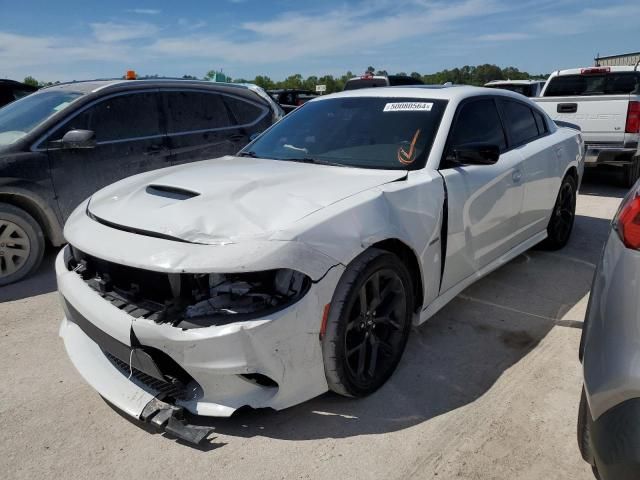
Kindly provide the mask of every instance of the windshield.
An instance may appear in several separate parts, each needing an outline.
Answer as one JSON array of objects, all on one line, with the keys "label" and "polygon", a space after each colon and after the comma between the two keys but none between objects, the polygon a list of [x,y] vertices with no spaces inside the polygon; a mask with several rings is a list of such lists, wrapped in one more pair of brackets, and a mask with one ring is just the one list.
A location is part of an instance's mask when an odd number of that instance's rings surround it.
[{"label": "windshield", "polygon": [[566,96],[609,95],[615,95],[635,93],[640,91],[640,73],[636,72],[613,72],[615,73],[601,74],[563,75],[554,77],[550,81],[544,94],[545,97]]},{"label": "windshield", "polygon": [[493,88],[507,90],[524,95],[524,96],[531,97],[533,96],[533,86],[528,84],[498,84],[496,85],[487,85],[488,88]]},{"label": "windshield", "polygon": [[358,97],[354,98],[339,98],[308,102],[284,118],[243,150],[241,154],[267,159],[336,164],[344,166],[394,170],[423,168],[447,102],[443,100],[436,100],[409,98],[386,98]]},{"label": "windshield", "polygon": [[9,145],[15,142],[34,129],[52,115],[66,108],[74,100],[83,94],[78,92],[48,91],[50,92],[41,92],[27,96],[9,104],[0,109],[0,146]]}]

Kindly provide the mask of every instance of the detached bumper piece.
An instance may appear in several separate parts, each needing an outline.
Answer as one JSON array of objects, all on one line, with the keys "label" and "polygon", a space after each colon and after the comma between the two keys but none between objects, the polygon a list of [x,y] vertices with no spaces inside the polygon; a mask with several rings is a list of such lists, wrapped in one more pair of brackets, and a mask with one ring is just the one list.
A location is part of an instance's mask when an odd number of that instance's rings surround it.
[{"label": "detached bumper piece", "polygon": [[168,404],[154,397],[145,407],[140,417],[142,421],[149,423],[160,430],[162,430],[182,440],[196,445],[209,436],[215,429],[212,427],[192,425],[185,421],[183,408]]}]

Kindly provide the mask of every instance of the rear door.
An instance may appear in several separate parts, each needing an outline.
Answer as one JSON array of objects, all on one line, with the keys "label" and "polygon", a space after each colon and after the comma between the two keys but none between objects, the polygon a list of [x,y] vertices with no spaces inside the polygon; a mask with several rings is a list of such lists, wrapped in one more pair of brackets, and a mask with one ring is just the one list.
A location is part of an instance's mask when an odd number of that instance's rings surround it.
[{"label": "rear door", "polygon": [[168,138],[171,151],[171,161],[174,165],[235,154],[248,143],[254,125],[260,118],[265,117],[268,110],[265,106],[251,103],[239,98],[213,91],[195,90],[172,90],[162,92],[166,111]]},{"label": "rear door", "polygon": [[559,160],[564,157],[561,145],[557,145],[554,136],[550,134],[546,120],[542,114],[525,103],[510,99],[500,98],[499,103],[507,132],[510,148],[519,153],[523,158],[523,164],[521,169],[524,194],[517,234],[515,238],[517,244],[526,240],[545,229],[549,220],[548,216],[554,204],[560,184],[560,178],[563,173]]},{"label": "rear door", "polygon": [[440,169],[447,187],[448,208],[447,251],[441,289],[441,293],[475,273],[517,245],[517,233],[524,192],[521,181],[523,157],[517,149],[508,150],[504,128],[493,96],[468,100],[458,108],[445,150],[445,158],[454,146],[475,143],[485,143],[499,146],[502,152],[498,162],[493,165],[459,165],[443,159]]},{"label": "rear door", "polygon": [[[156,91],[146,90],[140,92],[116,94],[101,99],[83,108],[64,121],[48,138],[47,148],[52,174],[52,178],[62,216],[66,219],[76,206],[99,189],[118,180],[132,175],[167,166],[168,151],[165,134],[161,125],[159,97]],[[52,141],[61,140],[65,133],[74,129],[91,130],[95,132],[96,144],[95,148],[66,149]]]},{"label": "rear door", "polygon": [[[547,113],[552,119],[564,121],[579,125],[588,142],[607,143],[623,143],[625,138],[625,129],[628,106],[631,92],[638,91],[640,80],[640,72],[611,72],[607,73],[562,75],[551,78],[543,96],[535,100]],[[586,73],[592,69],[585,69]]]}]

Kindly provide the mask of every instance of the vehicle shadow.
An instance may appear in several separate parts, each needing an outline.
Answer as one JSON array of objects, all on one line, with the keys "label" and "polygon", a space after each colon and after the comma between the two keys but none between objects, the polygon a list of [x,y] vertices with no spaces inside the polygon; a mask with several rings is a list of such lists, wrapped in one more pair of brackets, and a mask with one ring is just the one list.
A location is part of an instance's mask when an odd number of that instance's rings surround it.
[{"label": "vehicle shadow", "polygon": [[55,275],[54,264],[59,248],[54,248],[48,247],[41,265],[36,273],[29,277],[16,283],[0,287],[0,303],[17,300],[52,292],[57,288]]},{"label": "vehicle shadow", "polygon": [[[553,327],[582,328],[582,318],[563,318],[570,309],[588,294],[594,270],[594,263],[609,229],[609,220],[578,215],[576,222],[576,232],[567,248],[555,253],[532,249],[467,289],[425,324],[413,331],[401,364],[389,382],[369,398],[349,399],[328,393],[297,406],[282,411],[243,409],[227,419],[196,418],[198,423],[215,427],[217,433],[232,437],[247,437],[260,436],[288,440],[302,440],[376,434],[405,429],[471,403],[487,392],[501,375],[530,352]],[[581,232],[588,232],[592,239],[588,245],[589,253],[579,253]]]},{"label": "vehicle shadow", "polygon": [[599,167],[597,168],[589,168],[585,169],[583,179],[580,190],[580,194],[594,196],[617,198],[624,198],[629,189],[621,187],[621,169],[613,167]]}]

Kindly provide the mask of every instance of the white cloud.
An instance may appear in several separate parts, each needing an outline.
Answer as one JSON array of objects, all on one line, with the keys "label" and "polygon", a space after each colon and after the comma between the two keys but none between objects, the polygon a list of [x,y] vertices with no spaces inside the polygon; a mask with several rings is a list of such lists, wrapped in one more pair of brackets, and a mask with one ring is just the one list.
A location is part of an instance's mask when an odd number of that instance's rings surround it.
[{"label": "white cloud", "polygon": [[597,8],[587,8],[576,12],[566,16],[561,16],[555,15],[542,18],[535,22],[534,27],[538,30],[547,34],[554,35],[568,35],[586,33],[595,28],[600,32],[604,31],[608,28],[622,29],[637,26],[637,20],[640,16],[640,3],[631,4],[604,6]]},{"label": "white cloud", "polygon": [[178,25],[188,30],[196,30],[204,28],[207,24],[206,22],[201,20],[199,21],[191,21],[185,18],[180,18],[178,21]]},{"label": "white cloud", "polygon": [[129,40],[153,37],[161,30],[154,24],[143,22],[129,22],[123,23],[105,22],[103,23],[91,23],[90,26],[97,41],[106,43],[117,42],[121,42]]},{"label": "white cloud", "polygon": [[509,41],[524,40],[532,38],[531,34],[519,32],[507,32],[503,33],[499,33],[482,35],[477,38],[481,41],[496,42]]},{"label": "white cloud", "polygon": [[483,16],[502,9],[495,0],[465,0],[454,4],[446,4],[429,2],[403,1],[394,2],[404,7],[395,13],[384,15],[381,6],[388,7],[389,1],[381,1],[341,8],[325,14],[309,15],[292,12],[284,14],[270,21],[262,22],[246,22],[240,25],[240,38],[248,36],[252,40],[233,40],[217,35],[193,35],[186,37],[160,37],[148,47],[148,51],[166,55],[180,55],[248,63],[266,63],[292,60],[309,56],[323,56],[348,53],[354,54],[360,51],[410,38],[424,38],[427,34],[448,29],[457,21]]},{"label": "white cloud", "polygon": [[127,12],[145,15],[157,15],[161,13],[161,10],[157,9],[139,8],[135,8],[133,9],[128,9]]}]

